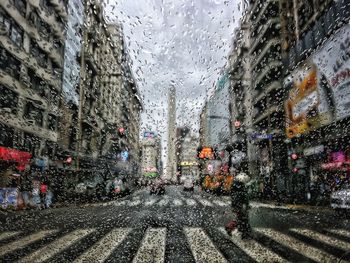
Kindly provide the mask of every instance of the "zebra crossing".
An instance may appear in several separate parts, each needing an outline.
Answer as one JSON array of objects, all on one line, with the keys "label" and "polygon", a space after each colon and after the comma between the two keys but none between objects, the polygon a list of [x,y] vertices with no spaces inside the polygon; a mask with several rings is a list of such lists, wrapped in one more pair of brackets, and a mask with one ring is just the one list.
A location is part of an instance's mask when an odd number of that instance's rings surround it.
[{"label": "zebra crossing", "polygon": [[144,199],[134,198],[130,200],[117,200],[110,202],[100,204],[96,204],[96,206],[105,206],[112,205],[120,207],[124,206],[133,207],[141,206],[144,207],[150,207],[154,206],[159,207],[169,206],[178,207],[193,207],[197,206],[212,207],[227,207],[231,204],[229,200],[220,200],[216,199],[210,200],[206,199],[201,196],[193,196],[188,198],[182,197],[171,198],[167,196],[162,197],[155,197],[148,199]]},{"label": "zebra crossing", "polygon": [[[255,228],[253,238],[248,240],[242,240],[237,232],[228,237],[223,227],[213,228],[210,235],[206,229],[199,227],[183,227],[181,230],[187,243],[194,262],[213,262],[224,263],[238,260],[242,262],[248,261],[263,262],[349,262],[347,261],[339,261],[342,255],[350,250],[350,231],[345,229],[332,229],[319,231],[303,228],[293,228],[282,231],[270,228]],[[166,262],[167,253],[171,253],[171,249],[167,248],[166,240],[172,233],[165,227],[150,227],[140,232],[133,228],[113,228],[100,235],[97,228],[77,229],[67,233],[60,233],[59,229],[43,230],[32,233],[22,233],[18,231],[11,231],[0,233],[0,257],[6,262],[29,262],[33,263],[48,262],[61,262],[56,259],[73,246],[88,244],[83,250],[72,249],[70,259],[65,262],[81,263],[86,262],[123,262],[115,259],[119,258],[115,251],[126,243],[135,245],[135,252],[126,258],[125,262],[139,263],[144,262]],[[230,243],[230,248],[234,251],[240,251],[236,256],[244,254],[246,258],[228,258],[222,249],[222,245],[213,241],[212,232],[220,236],[219,240],[225,240]],[[136,237],[141,242],[133,242],[130,238],[134,230],[141,235]],[[179,242],[178,246],[183,246],[183,242]],[[88,243],[87,239],[94,241]],[[315,244],[323,244],[319,246]],[[33,244],[33,249],[30,249]]]}]

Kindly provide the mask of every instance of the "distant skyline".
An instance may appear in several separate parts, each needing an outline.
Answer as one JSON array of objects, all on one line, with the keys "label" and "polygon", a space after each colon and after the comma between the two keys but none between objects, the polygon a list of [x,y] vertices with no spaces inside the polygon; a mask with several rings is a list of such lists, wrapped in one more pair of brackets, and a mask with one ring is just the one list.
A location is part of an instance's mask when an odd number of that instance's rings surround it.
[{"label": "distant skyline", "polygon": [[194,132],[198,133],[199,121],[199,114],[208,93],[212,91],[221,71],[225,67],[233,39],[234,30],[238,25],[242,10],[242,0],[233,1],[221,0],[179,0],[175,1],[165,0],[146,0],[142,1],[126,0],[106,0],[105,15],[109,21],[117,20],[122,24],[127,47],[133,62],[132,68],[142,96],[145,108],[141,120],[141,137],[144,130],[157,131],[162,137],[162,146],[167,145],[167,101],[169,86],[175,85],[177,93],[177,125],[191,127]]}]

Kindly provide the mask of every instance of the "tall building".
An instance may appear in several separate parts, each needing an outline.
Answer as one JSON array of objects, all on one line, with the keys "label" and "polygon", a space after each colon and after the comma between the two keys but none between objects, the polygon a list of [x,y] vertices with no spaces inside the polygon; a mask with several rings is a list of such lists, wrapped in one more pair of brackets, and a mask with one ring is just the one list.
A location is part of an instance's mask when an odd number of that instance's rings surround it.
[{"label": "tall building", "polygon": [[157,133],[149,131],[145,131],[143,137],[141,141],[141,179],[146,180],[152,177],[157,176],[162,173],[161,168],[162,170],[161,163],[161,141],[159,136]]},{"label": "tall building", "polygon": [[176,173],[177,169],[176,162],[176,145],[175,147],[176,141],[176,90],[174,86],[173,86],[169,88],[168,103],[168,140],[167,145],[168,143],[167,152],[168,150],[167,160],[167,167],[166,171],[167,177],[168,180],[175,181],[176,179]]},{"label": "tall building", "polygon": [[230,112],[229,89],[230,83],[228,75],[226,71],[220,77],[216,85],[213,95],[208,99],[207,104],[207,121],[208,141],[208,145],[206,146],[216,147],[220,150],[224,149],[229,143],[230,139]]},{"label": "tall building", "polygon": [[62,86],[62,76],[64,61],[64,44],[68,15],[66,1],[26,1],[22,0],[12,1],[0,1],[0,98],[0,146],[9,149],[14,149],[30,153],[35,164],[42,166],[47,166],[50,160],[54,159],[59,135],[58,128],[60,97]]},{"label": "tall building", "polygon": [[254,130],[253,127],[253,95],[254,93],[251,88],[251,81],[250,52],[250,44],[251,40],[250,35],[250,24],[251,24],[246,13],[245,13],[240,21],[240,25],[235,32],[235,37],[231,51],[229,55],[229,69],[231,85],[230,86],[230,94],[231,134],[231,144],[232,148],[231,159],[231,165],[235,167],[239,167],[247,170],[251,176],[255,175],[255,168],[258,157],[256,153],[256,148],[251,139],[251,135]]},{"label": "tall building", "polygon": [[350,134],[350,102],[349,69],[350,65],[349,52],[350,26],[349,28],[350,6],[349,1],[329,1],[295,1],[294,5],[285,11],[292,19],[287,28],[291,31],[292,39],[286,39],[284,47],[285,53],[283,59],[285,70],[283,85],[286,92],[284,103],[286,115],[285,140],[288,150],[288,171],[291,176],[287,176],[285,182],[287,193],[295,199],[303,199],[330,198],[326,195],[315,196],[315,193],[310,193],[310,189],[315,188],[319,185],[323,185],[327,188],[332,189],[332,185],[340,185],[349,181],[349,175],[345,164],[350,158],[350,146],[349,142]]}]

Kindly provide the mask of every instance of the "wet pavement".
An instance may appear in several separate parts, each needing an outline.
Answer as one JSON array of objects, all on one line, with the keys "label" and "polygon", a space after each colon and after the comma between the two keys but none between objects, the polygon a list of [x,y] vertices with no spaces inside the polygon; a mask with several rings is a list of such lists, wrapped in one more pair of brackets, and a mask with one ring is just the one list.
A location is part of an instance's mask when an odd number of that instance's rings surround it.
[{"label": "wet pavement", "polygon": [[337,262],[344,253],[350,250],[350,229],[349,218],[340,218],[330,209],[303,209],[302,207],[278,206],[256,202],[251,203],[250,219],[254,232],[252,240],[242,240],[236,231],[231,238],[224,232],[223,227],[233,216],[230,210],[230,201],[228,196],[213,196],[196,188],[194,192],[184,192],[182,186],[167,186],[165,195],[150,195],[147,188],[139,190],[128,196],[107,202],[36,211],[23,211],[1,214],[0,255],[2,262],[13,262],[19,260],[23,262],[255,262]]}]

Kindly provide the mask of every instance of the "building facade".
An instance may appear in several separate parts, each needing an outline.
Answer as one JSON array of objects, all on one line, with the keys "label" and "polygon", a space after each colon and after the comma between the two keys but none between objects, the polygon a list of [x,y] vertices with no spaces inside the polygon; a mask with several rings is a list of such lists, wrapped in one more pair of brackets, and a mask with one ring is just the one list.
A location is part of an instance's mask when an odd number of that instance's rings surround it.
[{"label": "building facade", "polygon": [[0,8],[0,53],[1,57],[0,92],[1,96],[0,103],[0,143],[1,147],[30,153],[32,157],[32,164],[38,164],[42,166],[47,166],[50,160],[54,159],[59,135],[58,126],[58,121],[60,117],[60,96],[62,88],[62,75],[64,63],[64,45],[68,15],[66,2],[48,1],[19,1],[0,1]]},{"label": "building facade", "polygon": [[167,160],[166,169],[167,179],[171,181],[176,181],[177,166],[176,163],[176,145],[175,147],[176,141],[176,91],[175,87],[172,86],[169,90],[168,101],[168,133],[167,152],[168,150],[167,156]]}]

